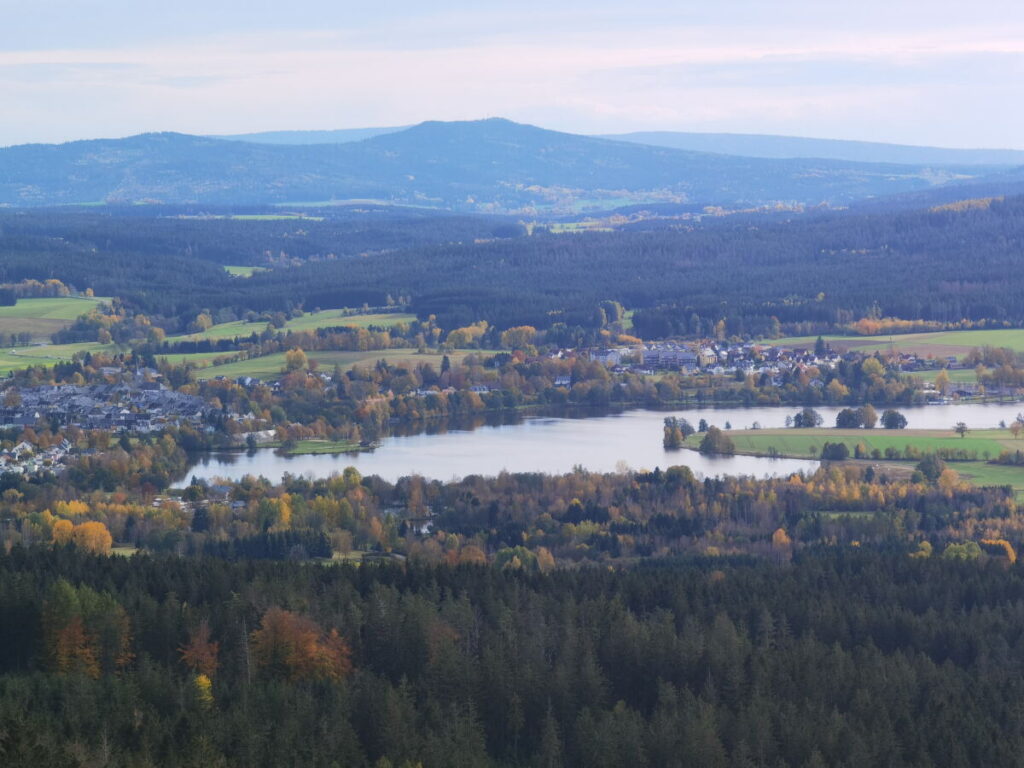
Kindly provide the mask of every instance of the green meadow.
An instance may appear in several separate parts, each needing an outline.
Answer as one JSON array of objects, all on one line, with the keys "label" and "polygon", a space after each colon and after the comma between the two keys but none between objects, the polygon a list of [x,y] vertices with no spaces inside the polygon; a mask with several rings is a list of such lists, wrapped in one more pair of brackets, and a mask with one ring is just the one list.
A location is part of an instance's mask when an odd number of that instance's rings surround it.
[{"label": "green meadow", "polygon": [[252,275],[258,272],[268,271],[268,268],[256,266],[234,265],[225,265],[223,268],[228,274],[235,277],[246,278],[252,277]]},{"label": "green meadow", "polygon": [[957,463],[952,466],[962,477],[979,486],[991,486],[1008,485],[1012,487],[1020,500],[1024,501],[1024,467],[992,464],[985,462],[969,462],[967,463]]},{"label": "green meadow", "polygon": [[[373,364],[382,359],[387,360],[389,364],[410,363],[430,363],[439,369],[443,356],[439,353],[419,353],[413,349],[390,349],[373,351],[313,351],[307,352],[308,359],[317,363],[320,369],[329,373],[337,365],[344,369],[361,364]],[[197,378],[208,379],[220,376],[231,378],[250,376],[265,380],[274,380],[281,377],[285,364],[285,352],[246,360],[218,366],[210,366],[199,369],[196,373]],[[491,350],[460,350],[447,353],[453,365],[457,364],[470,354],[494,354]]]},{"label": "green meadow", "polygon": [[[1015,441],[1008,430],[983,430],[969,431],[965,437],[961,437],[951,430],[906,430],[817,428],[813,429],[784,429],[740,430],[728,432],[739,453],[762,455],[774,454],[802,458],[818,458],[825,442],[846,444],[852,457],[856,445],[863,443],[869,452],[878,449],[883,455],[888,447],[902,452],[909,446],[923,454],[943,449],[973,451],[982,459],[987,452],[993,459],[1003,450],[1016,446],[1024,448],[1024,439]],[[696,446],[697,435],[690,438]]]},{"label": "green meadow", "polygon": [[104,345],[93,342],[59,345],[42,345],[0,350],[0,375],[38,365],[51,366],[58,362],[69,361],[77,353],[117,352],[121,349],[115,344]]},{"label": "green meadow", "polygon": [[[403,323],[410,323],[416,319],[415,315],[404,313],[348,314],[342,309],[329,309],[316,312],[309,312],[300,317],[289,320],[281,330],[302,331],[310,331],[328,327],[343,326],[366,328],[371,326],[390,327]],[[168,337],[169,342],[180,342],[227,339],[247,337],[254,333],[261,333],[266,327],[266,322],[248,323],[241,320],[212,326],[204,332]]]},{"label": "green meadow", "polygon": [[[862,442],[870,451],[877,449],[884,455],[886,448],[894,448],[902,452],[909,446],[922,453],[931,453],[944,449],[960,449],[976,452],[978,460],[948,462],[949,466],[970,482],[980,486],[1012,486],[1019,498],[1024,500],[1024,467],[990,464],[985,457],[995,458],[1005,449],[1024,449],[1024,439],[1014,439],[1009,430],[995,429],[970,431],[962,438],[951,430],[879,430],[819,428],[813,429],[738,430],[728,432],[736,447],[737,453],[756,455],[775,455],[813,459],[818,458],[825,443],[844,442],[853,457],[855,446]],[[898,472],[909,472],[917,462],[883,459],[883,465]],[[700,437],[695,435],[688,440],[688,447],[696,448]]]},{"label": "green meadow", "polygon": [[59,298],[35,298],[19,299],[14,306],[0,306],[0,334],[26,333],[32,334],[33,340],[48,340],[52,334],[70,325],[72,321],[109,299],[105,298],[63,297]]},{"label": "green meadow", "polygon": [[[852,336],[826,335],[822,337],[835,349],[862,351],[867,353],[892,351],[936,357],[963,356],[973,349],[987,346],[1008,348],[1024,353],[1024,329],[995,329],[991,330],[974,330],[868,336]],[[774,346],[810,348],[814,346],[817,337],[812,336],[782,338],[765,342]]]}]

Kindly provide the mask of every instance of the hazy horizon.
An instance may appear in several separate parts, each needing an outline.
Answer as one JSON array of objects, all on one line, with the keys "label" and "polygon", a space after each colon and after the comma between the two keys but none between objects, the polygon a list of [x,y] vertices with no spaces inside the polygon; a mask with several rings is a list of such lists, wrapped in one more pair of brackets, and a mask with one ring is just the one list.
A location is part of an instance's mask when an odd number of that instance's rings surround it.
[{"label": "hazy horizon", "polygon": [[[653,128],[641,130],[608,131],[599,133],[581,133],[574,131],[563,132],[598,138],[612,138],[634,134],[663,134],[682,133],[746,137],[756,136],[814,141],[832,141],[957,150],[1024,151],[1024,142],[1019,146],[960,146],[912,143],[837,137],[734,131],[694,131],[672,128]],[[362,125],[324,128],[320,127],[304,128],[269,128],[256,131],[241,130],[236,132],[209,134],[188,134],[210,138],[230,140],[240,137],[268,134],[297,133],[328,133],[350,131],[369,131],[396,132],[417,126],[425,122],[465,122],[461,121],[436,121],[430,117],[404,126]],[[81,136],[53,142],[40,142],[34,141],[0,144],[0,148],[32,144],[60,144],[94,140],[114,140],[128,138],[146,133],[188,133],[183,131],[164,131],[158,130],[127,134],[95,136]],[[468,122],[482,121],[491,118],[467,118]],[[545,129],[549,126],[530,124]]]}]

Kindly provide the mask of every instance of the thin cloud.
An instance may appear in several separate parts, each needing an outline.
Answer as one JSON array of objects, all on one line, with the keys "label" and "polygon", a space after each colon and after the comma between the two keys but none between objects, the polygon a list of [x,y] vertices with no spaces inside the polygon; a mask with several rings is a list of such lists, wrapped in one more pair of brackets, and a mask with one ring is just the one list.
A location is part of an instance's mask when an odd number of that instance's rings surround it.
[{"label": "thin cloud", "polygon": [[[205,38],[130,47],[0,52],[0,98],[14,106],[0,131],[0,142],[89,136],[120,123],[122,134],[145,130],[180,130],[201,133],[413,123],[425,119],[464,119],[496,114],[581,132],[647,129],[695,129],[793,133],[946,144],[1005,145],[1020,143],[1012,129],[1022,118],[1024,35],[1011,35],[1011,27],[859,34],[834,30],[810,36],[800,27],[768,30],[746,26],[625,29],[614,36],[585,25],[555,45],[560,30],[545,29],[525,41],[512,30],[501,43],[409,48],[368,39],[366,30],[288,31],[281,33],[214,34]],[[928,123],[914,124],[924,113],[934,116]],[[987,110],[994,119],[977,121]]]}]

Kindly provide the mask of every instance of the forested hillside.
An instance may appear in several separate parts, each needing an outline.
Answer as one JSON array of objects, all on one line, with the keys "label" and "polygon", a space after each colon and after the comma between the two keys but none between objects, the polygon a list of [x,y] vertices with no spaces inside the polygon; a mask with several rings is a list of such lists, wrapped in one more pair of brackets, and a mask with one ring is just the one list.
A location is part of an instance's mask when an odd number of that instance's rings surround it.
[{"label": "forested hillside", "polygon": [[[634,321],[641,336],[655,338],[675,333],[709,334],[721,319],[729,334],[771,335],[783,327],[817,332],[873,314],[946,322],[989,320],[1018,325],[1024,322],[1024,275],[1018,267],[1024,236],[1024,197],[906,212],[808,214],[789,218],[748,216],[692,221],[658,219],[625,225],[625,231],[558,235],[536,228],[532,237],[514,220],[371,214],[361,217],[265,221],[161,218],[62,212],[0,214],[0,246],[6,252],[1,275],[5,281],[54,278],[101,295],[120,296],[141,312],[168,319],[169,331],[180,330],[203,309],[235,312],[385,304],[388,296],[405,298],[422,319],[433,313],[445,329],[485,320],[502,328],[528,324],[543,329],[557,322],[599,328],[598,304],[611,298],[637,311]],[[246,280],[231,279],[220,267],[232,263],[273,267]]]},{"label": "forested hillside", "polygon": [[258,143],[165,133],[47,145],[22,145],[0,149],[0,204],[19,206],[147,202],[220,204],[287,203],[366,199],[458,210],[486,212],[607,208],[629,202],[686,201],[707,204],[762,204],[784,202],[843,204],[856,199],[923,189],[988,173],[988,166],[947,166],[878,164],[816,159],[783,160],[736,157],[649,146],[557,132],[498,119],[465,122],[428,122],[403,130],[348,143],[290,145]]},{"label": "forested hillside", "polygon": [[484,567],[337,567],[145,557],[101,558],[71,550],[13,550],[0,564],[0,759],[6,765],[79,765],[83,764],[305,766],[674,766],[1014,766],[1024,748],[1020,709],[1024,584],[1019,567],[846,550],[810,552],[789,566],[720,560],[616,572],[595,569],[546,575]]}]

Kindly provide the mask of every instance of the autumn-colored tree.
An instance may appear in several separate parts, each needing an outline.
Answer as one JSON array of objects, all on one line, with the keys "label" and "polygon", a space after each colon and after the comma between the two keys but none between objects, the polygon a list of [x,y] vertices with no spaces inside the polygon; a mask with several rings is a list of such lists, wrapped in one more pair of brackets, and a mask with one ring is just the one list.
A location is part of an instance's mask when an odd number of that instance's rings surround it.
[{"label": "autumn-colored tree", "polygon": [[306,353],[300,348],[293,348],[285,353],[285,367],[287,371],[293,371],[305,369],[308,365],[308,359]]},{"label": "autumn-colored tree", "polygon": [[86,586],[74,587],[62,578],[50,590],[42,610],[43,648],[43,662],[49,670],[62,674],[81,673],[97,679],[102,673],[112,673],[125,666],[132,660],[130,627],[126,612],[109,594],[97,592]]},{"label": "autumn-colored tree", "polygon": [[951,379],[948,373],[944,368],[938,372],[935,381],[935,389],[941,394],[945,394],[946,391],[950,384]]},{"label": "autumn-colored tree", "polygon": [[982,539],[981,545],[995,549],[1001,554],[1006,557],[1010,564],[1015,563],[1017,556],[1013,547],[1006,539]]},{"label": "autumn-colored tree", "polygon": [[79,547],[95,554],[109,554],[112,547],[113,539],[104,523],[96,521],[87,521],[75,526],[72,532],[72,542]]},{"label": "autumn-colored tree", "polygon": [[859,409],[862,422],[865,429],[874,429],[878,422],[878,415],[875,409],[870,404],[866,404]]},{"label": "autumn-colored tree", "polygon": [[252,654],[258,666],[269,673],[283,674],[292,680],[320,680],[339,681],[351,671],[350,649],[335,629],[325,633],[319,625],[309,618],[274,606],[265,612],[259,629],[252,633]]},{"label": "autumn-colored tree", "polygon": [[54,544],[64,545],[71,542],[74,525],[71,521],[64,519],[58,519],[53,523],[51,534],[51,538]]},{"label": "autumn-colored tree", "polygon": [[462,548],[459,554],[459,562],[462,563],[477,565],[485,565],[487,561],[485,552],[479,546],[470,544]]},{"label": "autumn-colored tree", "polygon": [[537,565],[539,570],[543,573],[548,573],[554,570],[556,564],[553,554],[545,547],[539,547],[537,550]]},{"label": "autumn-colored tree", "polygon": [[63,626],[52,627],[50,668],[60,674],[70,674],[78,672],[95,679],[100,677],[100,669],[94,640],[87,635],[81,616],[71,616]]},{"label": "autumn-colored tree", "polygon": [[937,480],[938,487],[948,494],[951,494],[959,484],[959,474],[954,470],[947,468],[942,470]]},{"label": "autumn-colored tree", "polygon": [[218,667],[219,643],[210,639],[210,629],[208,624],[204,619],[195,629],[190,632],[189,641],[179,649],[182,657],[182,662],[189,668],[208,679],[213,678]]},{"label": "autumn-colored tree", "polygon": [[214,701],[212,690],[212,682],[207,675],[200,673],[195,676],[193,682],[196,698],[203,707],[209,707],[213,705]]},{"label": "autumn-colored tree", "polygon": [[537,332],[535,327],[525,325],[510,328],[502,333],[500,338],[502,347],[508,349],[524,349],[533,345]]},{"label": "autumn-colored tree", "polygon": [[84,502],[77,500],[71,500],[69,501],[57,501],[54,506],[54,511],[58,516],[72,518],[79,517],[89,512],[89,506]]}]

